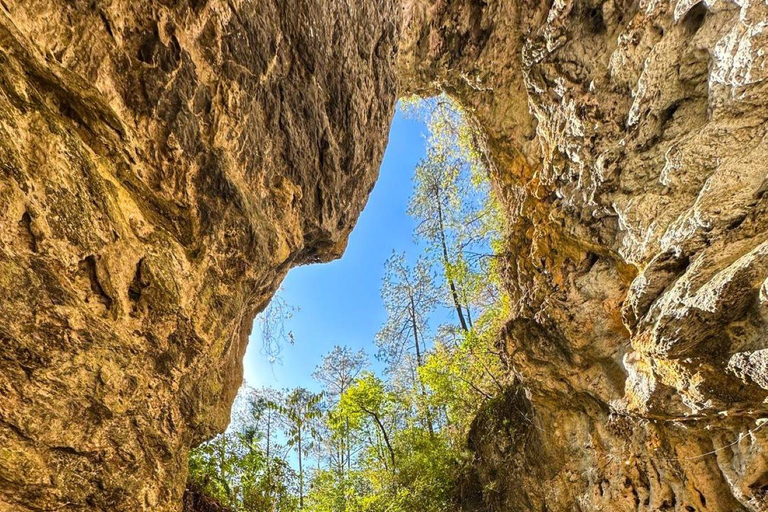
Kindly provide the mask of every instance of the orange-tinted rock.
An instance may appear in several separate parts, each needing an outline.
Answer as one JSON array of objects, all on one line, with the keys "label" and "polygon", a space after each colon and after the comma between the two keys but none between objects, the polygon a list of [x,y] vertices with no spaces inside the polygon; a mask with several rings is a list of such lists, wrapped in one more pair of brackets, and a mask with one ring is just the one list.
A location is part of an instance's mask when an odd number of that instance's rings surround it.
[{"label": "orange-tinted rock", "polygon": [[252,322],[291,266],[339,257],[377,175],[395,100],[394,54],[397,32],[393,1],[345,2],[178,0],[152,1],[11,0],[0,4],[0,365],[0,510],[64,510],[155,511],[180,509],[189,447],[226,428],[231,403],[242,379],[242,359]]},{"label": "orange-tinted rock", "polygon": [[561,0],[328,1],[120,0],[5,0],[0,12],[0,509],[177,510],[181,505],[187,449],[224,428],[241,375],[241,361],[250,325],[291,266],[338,256],[376,178],[396,94],[449,92],[471,111],[487,138],[492,177],[509,219],[505,277],[515,308],[501,339],[517,382],[483,410],[471,428],[470,447],[479,455],[460,490],[468,505],[499,511],[709,511],[768,510],[767,428],[768,219],[766,5],[758,0]]},{"label": "orange-tinted rock", "polygon": [[[512,407],[494,401],[479,416],[469,439],[478,459],[467,480],[484,492],[491,510],[607,511],[662,510],[701,511],[768,510],[767,430],[763,429],[768,394],[766,281],[768,277],[768,166],[768,93],[765,22],[768,10],[763,2],[574,0],[556,2],[450,0],[409,2],[399,64],[404,88],[416,91],[447,90],[474,113],[487,135],[494,179],[508,213],[506,281],[516,309],[502,337],[510,366],[527,392],[528,406]],[[504,415],[515,428],[495,428]]]}]

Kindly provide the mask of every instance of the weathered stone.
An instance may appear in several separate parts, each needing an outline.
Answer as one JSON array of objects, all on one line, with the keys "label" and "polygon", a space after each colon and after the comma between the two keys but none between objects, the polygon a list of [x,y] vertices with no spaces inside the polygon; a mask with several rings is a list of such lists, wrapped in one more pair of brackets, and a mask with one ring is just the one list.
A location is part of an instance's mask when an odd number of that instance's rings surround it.
[{"label": "weathered stone", "polygon": [[[411,2],[406,13],[399,75],[404,88],[416,92],[446,90],[471,110],[486,133],[495,180],[508,212],[509,226],[506,279],[516,309],[503,337],[509,364],[528,393],[533,418],[493,403],[479,418],[469,442],[478,455],[473,478],[492,510],[609,511],[650,510],[719,511],[768,510],[768,467],[765,460],[768,381],[765,358],[768,214],[765,193],[768,182],[768,85],[765,59],[768,9],[763,1],[693,1],[565,0],[557,2],[448,0]],[[513,434],[483,426],[497,421],[493,414],[507,415],[519,425]],[[493,444],[517,447],[494,452]]]},{"label": "weathered stone", "polygon": [[470,110],[486,138],[492,177],[509,219],[505,277],[515,308],[501,339],[516,383],[477,417],[469,443],[479,456],[462,489],[469,505],[501,510],[599,511],[660,510],[703,511],[768,510],[766,330],[768,261],[767,6],[758,0],[430,0],[337,2],[329,0],[4,1],[0,1],[0,330],[0,509],[174,510],[180,506],[187,447],[223,429],[241,373],[240,362],[252,319],[292,265],[338,256],[376,178],[396,91],[429,94],[446,91]]},{"label": "weathered stone", "polygon": [[362,2],[129,0],[24,0],[0,2],[0,365],[0,510],[179,510],[189,447],[224,429],[242,374],[241,362],[252,321],[291,266],[338,257],[376,178],[395,101],[394,55],[398,29],[393,1]]}]

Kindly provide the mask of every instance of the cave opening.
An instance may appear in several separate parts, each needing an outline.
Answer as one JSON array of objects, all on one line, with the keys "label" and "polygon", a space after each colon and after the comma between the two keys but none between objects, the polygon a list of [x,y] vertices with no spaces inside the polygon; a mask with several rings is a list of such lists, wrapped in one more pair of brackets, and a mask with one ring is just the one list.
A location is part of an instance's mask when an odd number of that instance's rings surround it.
[{"label": "cave opening", "polygon": [[207,495],[230,511],[301,510],[324,511],[361,510],[401,500],[398,510],[442,510],[451,502],[468,463],[465,444],[475,414],[487,403],[505,392],[503,360],[496,346],[497,334],[509,308],[499,277],[495,253],[501,241],[501,215],[488,179],[488,166],[482,138],[468,114],[447,96],[402,99],[398,104],[377,183],[340,259],[329,263],[293,268],[266,310],[257,317],[244,360],[244,382],[233,408],[229,430],[191,452],[188,494]]},{"label": "cave opening", "polygon": [[[0,197],[3,210],[0,244],[0,510],[176,511],[189,474],[191,510],[420,512],[540,510],[768,510],[768,208],[765,1],[716,2],[413,0],[371,2],[206,0],[121,1],[1,0]],[[432,98],[414,119],[399,110],[384,170],[343,260],[294,270],[253,330],[244,386],[229,424],[250,329],[290,267],[340,256],[377,177],[398,92],[450,91],[485,130],[497,169],[486,170],[482,138],[443,98]],[[486,203],[500,190],[504,216]]]}]

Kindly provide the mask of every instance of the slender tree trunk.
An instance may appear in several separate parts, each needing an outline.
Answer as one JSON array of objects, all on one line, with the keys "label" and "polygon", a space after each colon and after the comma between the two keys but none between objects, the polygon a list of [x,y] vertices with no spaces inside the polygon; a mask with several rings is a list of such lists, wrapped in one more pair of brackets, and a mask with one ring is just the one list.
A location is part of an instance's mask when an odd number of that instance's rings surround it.
[{"label": "slender tree trunk", "polygon": [[[439,185],[435,184],[435,194],[438,211],[439,233],[445,271],[448,273],[450,262],[448,254],[442,208]],[[462,330],[467,331],[468,327],[463,313],[456,286],[454,280],[449,275],[448,279],[449,287],[459,321]]]},{"label": "slender tree trunk", "polygon": [[268,459],[270,458],[271,442],[271,416],[268,415],[267,420],[267,426],[266,453],[266,458]]},{"label": "slender tree trunk", "polygon": [[381,435],[378,429],[375,432],[375,440],[370,437],[370,434],[368,440],[371,445],[376,447],[377,458],[384,464],[385,470],[389,471],[389,467],[385,453],[381,441]]},{"label": "slender tree trunk", "polygon": [[299,507],[302,511],[304,506],[303,498],[304,500],[303,489],[303,477],[302,454],[302,431],[300,426],[298,432],[298,453],[299,475],[299,480],[300,498]]},{"label": "slender tree trunk", "polygon": [[[418,373],[418,369],[423,365],[423,361],[418,333],[416,317],[416,313],[413,295],[410,295],[410,309],[412,325],[414,337],[417,361],[417,375]],[[428,404],[425,404],[428,430],[431,436],[434,436],[434,431],[432,423],[431,412]],[[418,384],[420,387],[422,395],[426,398],[427,394],[426,389],[420,375],[418,375]]]},{"label": "slender tree trunk", "polygon": [[[351,473],[351,440],[349,422],[349,417],[345,414],[345,429],[344,434],[342,437],[342,449],[346,448],[347,476]],[[339,396],[339,402],[346,391],[346,377],[342,376],[339,388],[340,391]],[[342,476],[344,476],[344,466],[342,463]]]},{"label": "slender tree trunk", "polygon": [[371,415],[380,430],[389,453],[393,472],[394,471],[395,465],[395,455],[386,430],[377,413],[375,412],[361,407],[362,410],[368,414]]},{"label": "slender tree trunk", "polygon": [[341,475],[342,481],[342,491],[343,495],[342,506],[342,512],[346,512],[347,508],[346,504],[346,483],[349,473],[349,462],[350,458],[349,439],[349,429],[348,427],[349,423],[348,416],[345,420],[345,431],[342,437],[344,443],[346,443],[346,447],[347,473],[344,473],[344,467],[342,464],[342,471]]},{"label": "slender tree trunk", "polygon": [[334,448],[337,454],[336,465],[336,471],[340,477],[343,473],[344,460],[343,453],[343,447],[338,443]]},{"label": "slender tree trunk", "polygon": [[417,367],[420,368],[423,364],[420,345],[418,333],[418,325],[417,323],[415,305],[413,295],[409,295],[410,305],[410,314],[414,338],[417,362]]},{"label": "slender tree trunk", "polygon": [[348,415],[345,419],[345,427],[347,455],[347,475],[349,476],[351,473],[351,440],[349,423],[349,419]]}]

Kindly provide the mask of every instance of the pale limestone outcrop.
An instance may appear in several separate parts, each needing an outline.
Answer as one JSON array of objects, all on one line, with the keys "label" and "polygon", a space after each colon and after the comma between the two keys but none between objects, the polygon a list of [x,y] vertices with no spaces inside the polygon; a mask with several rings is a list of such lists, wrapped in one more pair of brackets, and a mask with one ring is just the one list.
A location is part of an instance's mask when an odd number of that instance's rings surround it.
[{"label": "pale limestone outcrop", "polygon": [[[552,2],[448,0],[410,3],[399,60],[404,88],[417,91],[446,90],[470,109],[486,132],[495,180],[508,211],[507,283],[516,308],[503,337],[510,367],[527,394],[492,405],[479,416],[469,442],[478,455],[472,478],[493,510],[669,510],[702,511],[768,510],[768,467],[766,463],[766,349],[765,281],[768,276],[767,222],[768,158],[768,85],[765,59],[768,7],[759,1],[558,1]],[[494,428],[494,409],[517,420],[515,429]]]},{"label": "pale limestone outcrop", "polygon": [[291,266],[339,256],[376,177],[395,100],[394,54],[397,32],[394,2],[210,1],[123,1],[12,0],[0,2],[0,406],[0,510],[177,510],[181,505],[188,449],[227,426],[231,403],[241,382],[243,354],[253,320]]}]

